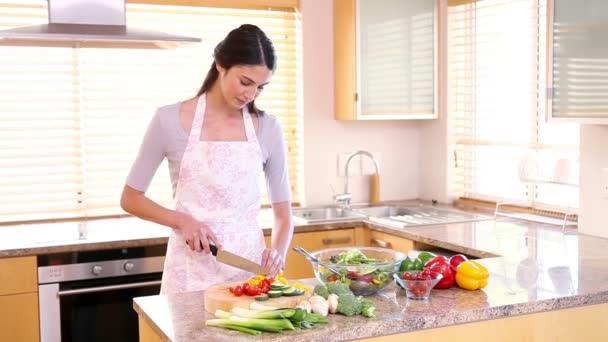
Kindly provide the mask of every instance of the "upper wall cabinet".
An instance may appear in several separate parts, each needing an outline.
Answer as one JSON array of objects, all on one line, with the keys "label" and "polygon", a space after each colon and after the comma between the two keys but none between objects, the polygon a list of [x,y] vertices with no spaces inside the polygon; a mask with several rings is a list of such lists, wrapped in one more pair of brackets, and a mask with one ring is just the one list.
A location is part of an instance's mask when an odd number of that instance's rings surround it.
[{"label": "upper wall cabinet", "polygon": [[437,23],[439,0],[334,0],[334,23],[335,117],[339,120],[432,119],[438,117],[438,27]]},{"label": "upper wall cabinet", "polygon": [[608,0],[548,0],[548,49],[549,65],[547,78],[549,86],[547,100],[547,107],[549,115],[549,120],[597,124],[608,124]]}]

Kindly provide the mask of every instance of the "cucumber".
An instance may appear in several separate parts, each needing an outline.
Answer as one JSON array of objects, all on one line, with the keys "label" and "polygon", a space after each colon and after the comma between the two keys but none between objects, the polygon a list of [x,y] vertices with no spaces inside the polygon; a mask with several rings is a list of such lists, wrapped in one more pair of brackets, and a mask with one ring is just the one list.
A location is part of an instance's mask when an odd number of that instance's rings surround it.
[{"label": "cucumber", "polygon": [[276,290],[281,291],[289,289],[291,286],[280,283],[273,283],[270,285],[270,289],[272,290]]},{"label": "cucumber", "polygon": [[292,286],[288,286],[286,289],[282,290],[283,295],[286,295],[293,292],[297,290],[296,288]]},{"label": "cucumber", "polygon": [[296,289],[290,292],[286,292],[288,293],[283,292],[283,296],[297,296],[304,295],[305,291],[304,291],[300,289]]},{"label": "cucumber", "polygon": [[279,297],[283,295],[282,291],[276,290],[270,290],[267,294],[269,298],[275,298]]},{"label": "cucumber", "polygon": [[267,301],[269,298],[269,296],[265,294],[261,294],[263,295],[259,295],[253,298],[257,301]]}]

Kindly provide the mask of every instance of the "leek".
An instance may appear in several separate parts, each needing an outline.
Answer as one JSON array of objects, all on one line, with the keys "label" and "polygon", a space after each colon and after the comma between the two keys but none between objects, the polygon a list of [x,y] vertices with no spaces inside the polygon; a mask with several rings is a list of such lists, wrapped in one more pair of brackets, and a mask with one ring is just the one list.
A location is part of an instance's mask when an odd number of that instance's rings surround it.
[{"label": "leek", "polygon": [[280,309],[272,310],[256,311],[245,309],[239,307],[235,307],[229,312],[234,315],[248,318],[265,319],[288,318],[294,315],[297,312],[293,309]]},{"label": "leek", "polygon": [[241,326],[230,324],[223,321],[228,321],[230,320],[220,319],[211,319],[206,321],[206,325],[211,326],[225,328],[238,331],[249,334],[258,336],[262,334],[262,331],[252,329]]},{"label": "leek", "polygon": [[250,305],[250,309],[254,311],[264,311],[275,310],[278,308],[270,306],[269,306],[256,302],[252,302]]},{"label": "leek", "polygon": [[225,319],[229,319],[231,315],[231,313],[225,311],[220,309],[219,309],[215,311],[214,315],[218,318]]},{"label": "leek", "polygon": [[258,330],[274,332],[279,332],[282,330],[293,330],[295,329],[293,325],[289,320],[284,318],[276,319],[271,319],[249,318],[241,317],[233,315],[229,318],[230,324],[238,325]]}]

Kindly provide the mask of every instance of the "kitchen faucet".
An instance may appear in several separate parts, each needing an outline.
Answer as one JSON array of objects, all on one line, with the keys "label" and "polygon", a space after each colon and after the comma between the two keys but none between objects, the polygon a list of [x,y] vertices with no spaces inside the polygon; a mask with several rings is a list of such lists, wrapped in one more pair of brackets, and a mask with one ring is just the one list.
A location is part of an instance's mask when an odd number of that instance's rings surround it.
[{"label": "kitchen faucet", "polygon": [[348,170],[350,161],[357,155],[361,155],[369,157],[373,161],[375,168],[375,174],[378,175],[379,173],[378,163],[370,152],[362,150],[358,150],[350,154],[347,158],[345,164],[345,180],[344,193],[335,195],[334,199],[336,203],[341,203],[343,208],[346,209],[350,208],[350,202],[352,199],[352,194],[348,192]]}]

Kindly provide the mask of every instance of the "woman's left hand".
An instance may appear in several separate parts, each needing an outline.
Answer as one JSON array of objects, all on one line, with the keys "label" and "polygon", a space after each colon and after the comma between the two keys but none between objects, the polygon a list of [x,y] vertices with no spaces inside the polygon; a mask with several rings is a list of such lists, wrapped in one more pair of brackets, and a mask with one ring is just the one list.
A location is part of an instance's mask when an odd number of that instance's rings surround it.
[{"label": "woman's left hand", "polygon": [[277,250],[269,248],[265,248],[262,254],[262,262],[261,266],[266,269],[268,273],[267,276],[270,277],[275,277],[278,271],[284,267],[284,260],[277,251]]}]

